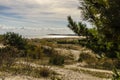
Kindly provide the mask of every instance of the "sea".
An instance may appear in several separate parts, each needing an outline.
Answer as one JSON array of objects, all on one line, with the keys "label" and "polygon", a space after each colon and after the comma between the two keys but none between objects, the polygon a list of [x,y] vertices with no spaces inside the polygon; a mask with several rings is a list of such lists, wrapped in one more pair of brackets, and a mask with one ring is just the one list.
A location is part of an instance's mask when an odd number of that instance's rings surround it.
[{"label": "sea", "polygon": [[67,27],[36,27],[38,28],[34,27],[8,27],[0,26],[0,34],[5,34],[7,32],[14,32],[19,34],[26,38],[58,38],[71,37],[75,37],[75,33]]}]

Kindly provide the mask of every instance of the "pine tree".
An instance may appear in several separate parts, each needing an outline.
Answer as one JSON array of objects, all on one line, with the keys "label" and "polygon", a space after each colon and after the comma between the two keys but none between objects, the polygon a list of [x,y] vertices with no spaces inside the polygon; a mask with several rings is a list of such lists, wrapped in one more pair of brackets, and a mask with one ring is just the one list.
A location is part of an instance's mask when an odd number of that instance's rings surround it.
[{"label": "pine tree", "polygon": [[84,19],[88,20],[94,23],[98,30],[100,34],[103,34],[108,41],[113,41],[117,42],[115,41],[119,42],[120,40],[120,27],[119,29],[120,19],[119,21],[120,17],[120,1],[118,0],[83,0],[85,1],[81,3],[82,5],[82,6],[78,8],[82,9],[84,15]]},{"label": "pine tree", "polygon": [[[91,40],[92,44],[96,45],[97,49],[101,50],[99,51],[104,51],[111,57],[117,57],[117,54],[120,54],[120,30],[119,26],[120,22],[120,1],[118,0],[82,0],[81,2],[80,0],[80,5],[82,5],[78,8],[81,9],[83,14],[83,20],[89,21],[90,22],[95,25],[96,29],[98,34],[96,36],[95,33],[91,33],[89,29],[86,28],[85,24],[82,24],[82,22],[80,22],[78,24],[71,19],[72,18],[68,17],[69,24],[68,27],[72,29],[76,34],[84,36],[89,36],[88,38]],[[81,28],[84,27],[84,29]],[[80,23],[80,26],[79,24]],[[101,47],[98,47],[99,46]]]},{"label": "pine tree", "polygon": [[[83,19],[88,21],[92,23],[96,26],[97,32],[98,32],[96,36],[93,32],[92,34],[92,38],[90,38],[92,43],[94,43],[95,47],[93,47],[94,50],[97,49],[100,51],[104,50],[107,55],[108,56],[114,58],[114,57],[118,58],[119,61],[120,59],[120,19],[119,21],[120,17],[120,1],[118,0],[83,0],[79,3],[82,5],[78,8],[82,10],[83,15]],[[114,71],[113,80],[120,80],[120,74],[116,69],[115,67]],[[78,27],[78,25],[71,25],[71,26],[75,28],[71,28],[73,30],[78,34],[82,34],[84,33],[80,31],[79,29],[75,30],[76,29],[75,27]],[[69,25],[71,24],[70,19],[68,19],[69,21]],[[101,46],[97,48],[96,48],[97,46]],[[71,21],[73,22],[72,18]],[[74,24],[76,24],[75,21]],[[80,25],[83,26],[83,25],[84,24]],[[80,23],[82,23],[81,21]],[[88,29],[87,31],[89,31]],[[101,48],[102,46],[102,50]]]}]

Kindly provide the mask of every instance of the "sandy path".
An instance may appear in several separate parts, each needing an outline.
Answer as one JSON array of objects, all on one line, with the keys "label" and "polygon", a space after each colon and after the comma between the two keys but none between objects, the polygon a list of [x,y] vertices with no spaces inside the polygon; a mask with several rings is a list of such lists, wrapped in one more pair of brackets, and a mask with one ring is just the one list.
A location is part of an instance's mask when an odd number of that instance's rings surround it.
[{"label": "sandy path", "polygon": [[64,65],[64,67],[68,69],[75,68],[81,70],[86,70],[94,72],[98,72],[105,73],[113,74],[113,72],[108,70],[102,70],[98,69],[86,68],[78,66],[81,64],[79,63],[75,63],[77,64],[68,65]]},{"label": "sandy path", "polygon": [[0,80],[46,80],[44,79],[40,79],[27,76],[17,75],[18,76],[12,75],[14,76],[10,76],[6,77],[3,79],[0,78]]},{"label": "sandy path", "polygon": [[98,78],[87,74],[76,72],[72,70],[61,68],[56,67],[52,67],[52,71],[53,70],[58,73],[61,74],[62,80],[103,80],[100,78]]},{"label": "sandy path", "polygon": [[[68,65],[68,66],[66,64],[65,67],[47,66],[47,67],[50,67],[51,70],[55,71],[57,73],[59,74],[62,75],[60,76],[62,78],[62,80],[108,80],[108,79],[99,78],[91,75],[80,72],[77,72],[77,71],[70,70],[69,68],[71,68],[74,67],[72,65]],[[30,66],[38,68],[37,67],[43,67],[42,65],[38,65],[33,63],[27,63],[27,62],[18,62],[23,64],[29,64]],[[103,72],[106,72],[105,70],[98,70],[96,69],[96,71],[103,71]],[[92,71],[92,69],[90,69]],[[68,67],[69,66],[69,68]],[[84,68],[84,69],[86,69]],[[89,69],[88,69],[89,70]],[[94,70],[94,69],[93,70]],[[39,80],[39,79],[38,79]]]},{"label": "sandy path", "polygon": [[[102,70],[97,69],[93,69],[80,67],[79,66],[78,62],[77,64],[67,65],[66,65],[63,67],[49,66],[47,67],[51,67],[49,68],[59,74],[61,75],[59,76],[63,79],[61,80],[108,80],[110,79],[105,79],[96,77],[88,74],[82,73],[84,72],[79,72],[72,70],[72,68],[76,68],[82,70],[80,69],[85,70],[94,71],[95,72],[108,73],[112,74],[112,71]],[[0,80],[50,80],[52,79],[47,79],[41,78],[37,79],[39,78],[28,77],[30,76],[16,75],[11,75],[6,77],[4,78],[6,79],[1,79],[0,77]],[[62,49],[64,51],[62,52],[66,53],[70,52],[70,54],[73,54],[76,60],[79,58],[80,51],[76,50],[69,49],[71,50]],[[28,64],[33,67],[37,68],[38,67],[44,67],[42,65],[34,64],[36,63],[21,62],[16,62],[19,64],[23,64],[24,65]],[[60,51],[62,50],[58,48],[56,48],[56,50]]]},{"label": "sandy path", "polygon": [[[48,67],[52,70],[61,75],[58,76],[63,80],[111,80],[109,79],[105,79],[96,77],[89,74],[85,74],[85,73],[72,70],[71,68],[75,68],[87,70],[92,71],[106,73],[113,73],[110,71],[104,70],[94,69],[86,68],[78,67],[79,64],[75,64],[71,65],[65,65],[64,67],[50,66],[45,66]],[[52,79],[38,78],[34,78],[29,76],[17,75],[7,75],[9,76],[5,76],[4,79],[0,78],[0,80],[50,80]],[[28,64],[33,67],[37,68],[38,67],[45,67],[43,65],[39,65],[34,63],[22,62],[17,62],[17,64],[21,64],[25,65]]]},{"label": "sandy path", "polygon": [[[72,55],[72,58],[76,61],[78,61],[79,57],[80,54],[84,52],[85,53],[89,53],[95,56],[95,54],[93,54],[92,50],[88,50],[86,49],[85,51],[85,48],[80,48],[80,50],[69,49],[61,48],[54,48],[54,50],[58,52],[58,53],[67,57]],[[44,46],[44,48],[49,49],[53,49],[49,46]]]},{"label": "sandy path", "polygon": [[4,48],[5,46],[2,44],[0,44],[0,48]]}]

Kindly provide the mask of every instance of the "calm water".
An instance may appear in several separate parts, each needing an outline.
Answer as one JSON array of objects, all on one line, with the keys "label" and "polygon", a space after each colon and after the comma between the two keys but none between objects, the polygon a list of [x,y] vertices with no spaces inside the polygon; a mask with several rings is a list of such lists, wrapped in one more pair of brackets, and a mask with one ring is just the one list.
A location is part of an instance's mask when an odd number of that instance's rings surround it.
[{"label": "calm water", "polygon": [[[74,34],[70,29],[66,27],[67,28],[52,28],[54,27],[44,28],[45,27],[41,28],[35,28],[29,27],[23,28],[9,27],[0,27],[0,34],[3,34],[7,32],[13,32],[18,33],[23,36],[27,38],[43,38],[51,36],[47,34]],[[59,35],[60,36],[55,35],[54,38],[55,36],[58,37],[63,37]]]}]

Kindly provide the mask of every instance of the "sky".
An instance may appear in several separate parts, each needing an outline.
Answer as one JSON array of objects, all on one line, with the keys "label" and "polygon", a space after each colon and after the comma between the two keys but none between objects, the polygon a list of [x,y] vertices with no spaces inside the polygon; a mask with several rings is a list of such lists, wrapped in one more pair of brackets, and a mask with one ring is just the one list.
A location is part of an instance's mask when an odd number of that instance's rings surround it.
[{"label": "sky", "polygon": [[78,19],[79,21],[80,15],[80,10],[78,8],[79,4],[79,0],[0,0],[0,27],[7,26],[9,28],[13,27],[17,28],[21,27],[19,28],[24,27],[22,28],[31,27],[37,28],[44,27],[49,27],[62,28],[66,28],[68,23],[67,20],[67,16],[71,15],[73,19],[77,21]]}]

